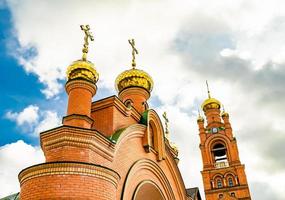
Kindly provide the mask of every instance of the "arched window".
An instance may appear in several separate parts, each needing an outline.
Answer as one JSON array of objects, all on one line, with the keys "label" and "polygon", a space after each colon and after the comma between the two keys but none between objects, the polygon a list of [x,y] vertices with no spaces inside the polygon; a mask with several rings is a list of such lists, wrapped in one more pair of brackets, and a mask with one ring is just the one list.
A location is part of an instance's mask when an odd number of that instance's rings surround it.
[{"label": "arched window", "polygon": [[127,99],[124,103],[128,109],[131,109],[133,105],[133,101],[131,99]]},{"label": "arched window", "polygon": [[231,176],[229,179],[228,177],[228,185],[229,187],[233,187],[234,186],[233,179]]},{"label": "arched window", "polygon": [[149,128],[150,140],[150,146],[154,148],[155,149],[154,143],[155,139],[154,138],[154,134],[153,129],[151,124]]},{"label": "arched window", "polygon": [[217,180],[217,188],[222,188],[223,186],[222,181],[219,177]]}]

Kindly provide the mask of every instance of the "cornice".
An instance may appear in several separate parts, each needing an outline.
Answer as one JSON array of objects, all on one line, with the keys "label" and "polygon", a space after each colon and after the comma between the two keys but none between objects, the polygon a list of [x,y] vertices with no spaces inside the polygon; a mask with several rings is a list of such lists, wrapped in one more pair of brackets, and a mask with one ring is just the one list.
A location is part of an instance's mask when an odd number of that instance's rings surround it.
[{"label": "cornice", "polygon": [[66,126],[62,126],[57,128],[41,133],[41,146],[44,151],[48,151],[52,149],[64,146],[71,146],[87,148],[92,150],[112,162],[114,156],[115,144],[111,141],[98,132],[94,130],[79,128]]},{"label": "cornice", "polygon": [[227,192],[241,190],[248,189],[248,185],[247,184],[245,185],[239,185],[232,187],[226,187],[214,189],[209,190],[205,190],[205,194],[210,194],[220,192]]}]

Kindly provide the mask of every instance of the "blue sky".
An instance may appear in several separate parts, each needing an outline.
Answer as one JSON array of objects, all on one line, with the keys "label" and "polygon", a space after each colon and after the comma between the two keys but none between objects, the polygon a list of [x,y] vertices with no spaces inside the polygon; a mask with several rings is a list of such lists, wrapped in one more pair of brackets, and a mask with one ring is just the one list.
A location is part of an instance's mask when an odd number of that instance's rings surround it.
[{"label": "blue sky", "polygon": [[18,191],[17,173],[23,168],[43,161],[43,156],[39,146],[39,132],[59,125],[66,110],[67,98],[64,88],[66,68],[71,62],[80,58],[83,39],[79,24],[90,24],[95,40],[90,46],[89,59],[94,62],[99,73],[98,91],[93,100],[116,94],[114,87],[114,80],[119,73],[129,68],[131,63],[131,54],[127,41],[130,37],[135,38],[139,54],[137,58],[138,67],[149,73],[154,78],[154,88],[149,104],[160,114],[167,110],[170,121],[171,138],[180,148],[180,167],[186,186],[198,186],[203,189],[200,172],[202,168],[196,122],[197,109],[207,96],[204,80],[209,80],[212,95],[223,103],[230,114],[233,129],[238,141],[241,160],[246,166],[249,183],[254,199],[262,200],[270,198],[280,200],[285,198],[280,177],[285,178],[285,160],[283,155],[285,138],[284,130],[282,126],[285,122],[284,113],[285,89],[285,6],[283,0],[264,1],[252,0],[239,0],[232,2],[225,0],[214,2],[208,0],[194,1],[183,0],[178,4],[174,0],[166,1],[160,0],[147,2],[127,0],[123,1],[89,1],[84,4],[77,0],[45,1],[23,0],[0,0],[0,67],[2,76],[0,76],[0,176],[0,188],[4,188],[0,193],[0,197]]},{"label": "blue sky", "polygon": [[21,132],[21,130],[17,128],[14,122],[12,122],[4,117],[6,112],[9,110],[22,110],[26,106],[30,104],[34,104],[36,102],[42,102],[44,98],[40,91],[42,85],[38,83],[37,78],[31,74],[27,74],[24,70],[13,57],[9,55],[9,51],[7,45],[7,40],[13,40],[12,33],[11,33],[13,29],[11,21],[11,14],[8,8],[6,6],[0,10],[0,52],[1,68],[2,72],[0,89],[1,93],[0,104],[0,113],[1,117],[0,124],[2,130],[0,136],[0,146],[5,144],[14,142],[21,139],[29,143],[37,144],[38,140],[27,136]]}]

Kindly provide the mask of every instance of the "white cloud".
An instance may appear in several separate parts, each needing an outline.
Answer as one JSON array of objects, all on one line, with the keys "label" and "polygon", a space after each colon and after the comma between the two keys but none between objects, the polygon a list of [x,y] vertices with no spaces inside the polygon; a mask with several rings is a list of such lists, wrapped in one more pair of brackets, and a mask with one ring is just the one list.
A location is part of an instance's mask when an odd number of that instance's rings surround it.
[{"label": "white cloud", "polygon": [[[201,169],[201,161],[197,127],[195,118],[192,114],[206,97],[205,80],[209,79],[212,95],[223,103],[230,114],[233,128],[238,141],[241,161],[246,164],[247,174],[253,198],[261,200],[270,198],[270,195],[275,195],[276,199],[284,199],[282,191],[278,190],[279,181],[276,177],[284,174],[284,165],[275,153],[260,147],[273,145],[277,141],[284,141],[284,132],[280,125],[284,121],[282,97],[285,92],[280,83],[285,79],[284,75],[273,70],[284,68],[284,17],[285,1],[279,0],[261,2],[257,0],[217,1],[202,0],[198,1],[176,1],[172,0],[162,1],[89,1],[83,4],[79,1],[38,1],[28,0],[24,1],[8,0],[12,13],[15,36],[20,46],[13,46],[19,61],[27,72],[36,74],[46,87],[43,91],[48,99],[62,91],[62,86],[58,81],[64,79],[66,67],[73,61],[79,58],[83,37],[78,24],[89,23],[95,36],[95,42],[90,44],[89,59],[95,63],[100,75],[98,89],[105,87],[113,91],[115,78],[121,71],[130,67],[131,61],[130,47],[127,42],[127,38],[134,37],[139,51],[137,59],[138,66],[152,75],[155,84],[152,96],[157,97],[162,105],[157,110],[168,110],[174,140],[181,148],[180,167],[187,186],[199,185],[202,190]],[[49,128],[59,120],[57,114],[39,110],[35,111],[40,116],[30,132],[36,132]],[[271,169],[266,166],[278,162],[283,168],[276,169],[276,176],[270,176]],[[21,113],[11,112],[8,116],[19,124],[17,116]],[[260,198],[259,193],[265,185],[270,192]],[[267,64],[271,62],[275,65],[267,71]],[[257,159],[255,163],[253,158],[258,158],[266,156],[266,161]],[[21,123],[28,124],[27,119],[23,118]],[[262,179],[255,179],[255,177],[266,177]]]},{"label": "white cloud", "polygon": [[59,117],[56,112],[48,110],[42,110],[37,106],[33,105],[29,105],[29,106],[25,108],[20,112],[16,112],[8,111],[5,115],[6,118],[16,122],[18,127],[21,128],[21,132],[27,133],[31,135],[32,136],[37,137],[40,132],[53,128],[60,125],[61,121]]},{"label": "white cloud", "polygon": [[57,126],[60,124],[60,119],[57,114],[57,113],[50,111],[45,111],[44,114],[42,121],[35,127],[34,133],[39,133],[43,131],[48,130]]},{"label": "white cloud", "polygon": [[0,164],[1,162],[0,169],[0,197],[3,197],[13,193],[19,192],[20,188],[19,189],[18,173],[23,169],[32,165],[39,163],[44,162],[44,157],[40,147],[34,147],[25,143],[21,140],[17,141],[17,142],[5,145],[0,147]]},{"label": "white cloud", "polygon": [[31,125],[37,123],[39,117],[38,114],[39,107],[32,105],[30,105],[27,107],[22,111],[18,113],[17,112],[13,112],[9,111],[6,113],[6,117],[11,120],[16,121],[17,125],[21,126],[22,125],[26,123],[26,124]]}]

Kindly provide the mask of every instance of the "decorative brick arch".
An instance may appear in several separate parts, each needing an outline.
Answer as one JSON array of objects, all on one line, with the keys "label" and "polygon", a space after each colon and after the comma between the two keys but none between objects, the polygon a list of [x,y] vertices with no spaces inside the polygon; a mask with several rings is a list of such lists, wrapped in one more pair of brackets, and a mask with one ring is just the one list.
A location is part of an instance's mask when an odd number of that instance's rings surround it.
[{"label": "decorative brick arch", "polygon": [[[122,187],[118,189],[117,197],[124,200],[128,200],[132,198],[135,192],[136,187],[143,181],[150,181],[157,186],[158,190],[162,192],[162,195],[165,200],[171,199],[181,199],[181,200],[185,198],[185,186],[178,168],[177,164],[169,150],[168,147],[164,146],[165,156],[164,160],[158,160],[157,157],[158,152],[152,150],[148,152],[146,150],[143,146],[143,141],[146,136],[147,132],[147,126],[140,124],[134,124],[123,130],[120,135],[115,146],[114,153],[114,160],[112,166],[113,170],[117,171],[122,177],[121,181]],[[127,145],[133,145],[134,143],[137,145],[141,144],[141,147],[137,146],[131,153],[131,154],[135,154],[137,156],[135,157],[130,156],[128,160],[124,160],[125,157],[130,154],[130,153],[125,151]]]},{"label": "decorative brick arch", "polygon": [[117,141],[115,146],[114,155],[116,155],[118,151],[119,151],[122,146],[130,140],[136,138],[141,138],[145,137],[146,127],[144,125],[140,124],[134,124],[132,125],[131,125],[122,131]]},{"label": "decorative brick arch", "polygon": [[232,160],[231,155],[232,155],[230,146],[228,145],[231,144],[230,140],[224,135],[218,134],[220,135],[211,135],[209,139],[205,142],[205,149],[209,150],[208,151],[208,155],[211,155],[210,159],[211,163],[214,163],[212,155],[212,151],[211,153],[213,147],[215,143],[218,143],[218,141],[221,141],[225,146],[227,150],[227,157],[230,162]]},{"label": "decorative brick arch", "polygon": [[167,200],[171,200],[175,199],[175,194],[174,196],[173,190],[169,182],[167,177],[163,171],[157,164],[157,163],[149,159],[141,159],[134,163],[130,169],[129,170],[126,178],[124,184],[122,192],[121,200],[130,199],[133,197],[137,189],[141,183],[145,181],[150,182],[156,186],[161,193],[161,196]]},{"label": "decorative brick arch", "polygon": [[[158,152],[157,157],[158,160],[162,160],[165,159],[165,147],[164,134],[164,130],[160,119],[158,115],[154,110],[150,109],[143,113],[143,117],[142,118],[141,123],[147,126],[147,129],[145,137],[143,139],[143,144],[146,151],[150,151],[150,148],[154,148],[153,149]],[[154,137],[153,146],[151,143],[152,139],[150,138],[152,137],[151,135],[152,133]]]}]

